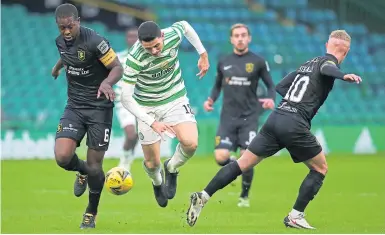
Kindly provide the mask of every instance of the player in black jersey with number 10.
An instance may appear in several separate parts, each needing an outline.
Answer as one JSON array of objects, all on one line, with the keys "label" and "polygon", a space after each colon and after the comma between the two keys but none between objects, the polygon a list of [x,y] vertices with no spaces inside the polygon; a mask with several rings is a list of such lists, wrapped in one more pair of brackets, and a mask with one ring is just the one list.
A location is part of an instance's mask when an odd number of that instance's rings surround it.
[{"label": "player in black jersey with number 10", "polygon": [[326,99],[333,86],[336,79],[344,80],[350,82],[360,83],[362,78],[353,74],[345,74],[339,70],[339,65],[345,58],[350,48],[351,37],[343,30],[332,31],[326,46],[327,54],[312,59],[304,63],[295,71],[287,75],[276,87],[276,91],[284,97],[279,105],[271,114],[257,135],[252,141],[245,152],[237,162],[233,162],[222,168],[210,182],[203,191],[191,194],[191,203],[187,213],[187,221],[190,226],[194,225],[203,207],[214,193],[228,185],[239,175],[255,166],[265,158],[270,157],[283,148],[288,150],[294,162],[303,162],[310,170],[299,188],[299,194],[292,210],[284,219],[284,224],[288,227],[314,229],[304,218],[304,211],[308,204],[318,192],[322,185],[325,176],[328,170],[325,155],[315,136],[310,131],[311,121]]},{"label": "player in black jersey with number 10", "polygon": [[[123,69],[116,55],[107,40],[91,29],[81,26],[76,7],[70,4],[63,4],[57,7],[55,14],[60,34],[56,39],[56,44],[61,57],[52,70],[52,74],[56,79],[61,68],[65,68],[68,85],[68,101],[57,129],[54,151],[56,160],[58,165],[68,171],[79,171],[74,186],[74,194],[79,197],[85,192],[88,182],[89,190],[89,203],[84,215],[80,228],[94,228],[97,211],[101,193],[103,188],[105,175],[102,168],[102,164],[105,152],[108,148],[113,115],[113,101],[115,97],[112,87],[123,76]],[[75,151],[87,132],[87,161],[80,160]]]}]

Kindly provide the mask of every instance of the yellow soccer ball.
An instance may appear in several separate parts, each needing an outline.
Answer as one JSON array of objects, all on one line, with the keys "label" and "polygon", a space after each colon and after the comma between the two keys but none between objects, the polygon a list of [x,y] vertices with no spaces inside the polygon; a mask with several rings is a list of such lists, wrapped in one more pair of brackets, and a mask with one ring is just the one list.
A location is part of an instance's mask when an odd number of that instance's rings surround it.
[{"label": "yellow soccer ball", "polygon": [[129,171],[121,167],[114,167],[107,172],[105,178],[105,186],[109,192],[115,195],[121,195],[125,194],[131,190],[133,186],[133,180],[131,175]]}]

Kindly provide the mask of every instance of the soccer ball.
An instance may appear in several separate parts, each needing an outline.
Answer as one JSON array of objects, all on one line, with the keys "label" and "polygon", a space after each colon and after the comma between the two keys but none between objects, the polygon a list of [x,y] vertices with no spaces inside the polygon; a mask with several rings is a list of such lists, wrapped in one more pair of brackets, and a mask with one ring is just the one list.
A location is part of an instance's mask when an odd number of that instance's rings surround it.
[{"label": "soccer ball", "polygon": [[121,195],[125,194],[132,189],[133,185],[133,180],[131,175],[129,171],[121,167],[114,167],[107,172],[105,179],[105,186],[109,192],[115,195]]}]

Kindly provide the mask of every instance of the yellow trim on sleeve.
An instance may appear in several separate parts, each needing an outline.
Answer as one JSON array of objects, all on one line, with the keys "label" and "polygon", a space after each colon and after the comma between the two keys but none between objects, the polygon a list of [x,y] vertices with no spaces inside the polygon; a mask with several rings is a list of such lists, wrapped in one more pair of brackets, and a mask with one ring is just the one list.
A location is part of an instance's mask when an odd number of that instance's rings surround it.
[{"label": "yellow trim on sleeve", "polygon": [[110,48],[108,52],[102,57],[99,60],[106,66],[108,66],[117,56],[112,48]]}]

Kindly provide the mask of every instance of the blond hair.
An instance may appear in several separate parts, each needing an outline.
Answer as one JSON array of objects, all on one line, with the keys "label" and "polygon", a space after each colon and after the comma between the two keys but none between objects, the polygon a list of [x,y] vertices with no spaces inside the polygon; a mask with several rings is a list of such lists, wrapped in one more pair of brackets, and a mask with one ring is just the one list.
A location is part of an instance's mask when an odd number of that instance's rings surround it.
[{"label": "blond hair", "polygon": [[349,42],[351,42],[351,38],[349,34],[344,30],[335,30],[334,32],[333,30],[329,36],[329,38],[333,38],[338,39]]},{"label": "blond hair", "polygon": [[230,30],[230,36],[232,36],[233,32],[234,29],[241,28],[245,28],[250,36],[250,31],[248,26],[244,24],[240,23],[238,23],[233,25],[232,26]]}]

